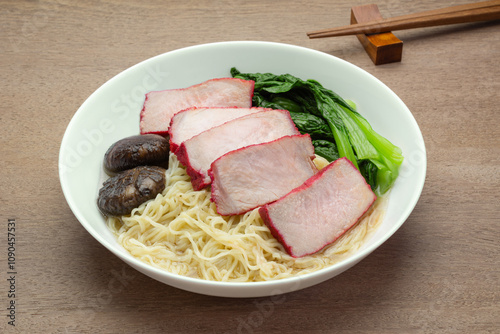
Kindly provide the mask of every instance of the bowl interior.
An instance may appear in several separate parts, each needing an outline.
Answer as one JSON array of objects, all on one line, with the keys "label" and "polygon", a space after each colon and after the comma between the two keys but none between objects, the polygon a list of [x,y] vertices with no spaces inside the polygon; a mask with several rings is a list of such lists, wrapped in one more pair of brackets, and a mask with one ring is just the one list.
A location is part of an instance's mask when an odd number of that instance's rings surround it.
[{"label": "bowl interior", "polygon": [[[416,205],[424,184],[426,169],[426,155],[424,143],[419,127],[408,108],[389,88],[367,72],[349,63],[325,53],[290,45],[265,42],[222,42],[185,48],[154,57],[129,68],[111,79],[93,93],[82,105],[69,123],[61,144],[59,160],[59,170],[61,185],[66,199],[75,216],[89,233],[104,246],[139,271],[167,284],[198,293],[230,297],[253,297],[284,293],[313,285],[339,274],[357,263],[390,237],[404,222]],[[145,93],[150,91],[186,87],[209,79],[230,76],[229,69],[234,66],[243,72],[271,72],[276,74],[289,73],[303,79],[315,79],[344,98],[352,100],[357,104],[358,110],[371,124],[373,128],[402,149],[405,159],[398,179],[391,192],[386,215],[380,227],[358,252],[349,258],[328,268],[302,277],[272,282],[244,283],[231,283],[211,282],[174,275],[149,266],[134,258],[118,244],[106,225],[96,206],[97,193],[102,182],[101,167],[104,154],[110,145],[121,138],[139,133],[139,114],[142,108]]]}]

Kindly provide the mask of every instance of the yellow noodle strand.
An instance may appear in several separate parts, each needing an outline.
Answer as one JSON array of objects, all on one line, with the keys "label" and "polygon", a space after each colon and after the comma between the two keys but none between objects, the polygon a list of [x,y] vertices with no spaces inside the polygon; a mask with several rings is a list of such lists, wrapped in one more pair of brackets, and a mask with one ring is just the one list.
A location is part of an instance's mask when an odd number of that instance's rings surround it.
[{"label": "yellow noodle strand", "polygon": [[[275,280],[305,274],[319,270],[342,260],[360,248],[382,221],[386,203],[385,198],[379,198],[358,223],[334,243],[315,254],[296,259],[287,254],[282,246],[272,235],[260,217],[257,208],[243,215],[224,217],[217,214],[215,204],[210,201],[211,194],[208,190],[194,191],[185,169],[179,163],[174,154],[171,153],[166,177],[167,183],[165,190],[154,199],[142,204],[128,216],[108,218],[107,223],[109,228],[117,237],[118,242],[136,258],[153,266],[176,274],[208,280],[242,282]],[[319,168],[326,166],[327,161],[318,157],[314,161]]]}]

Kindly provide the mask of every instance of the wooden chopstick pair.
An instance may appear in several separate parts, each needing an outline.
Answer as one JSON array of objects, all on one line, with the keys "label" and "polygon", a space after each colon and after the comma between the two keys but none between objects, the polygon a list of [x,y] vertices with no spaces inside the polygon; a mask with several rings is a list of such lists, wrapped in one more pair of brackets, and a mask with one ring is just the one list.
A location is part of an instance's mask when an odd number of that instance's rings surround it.
[{"label": "wooden chopstick pair", "polygon": [[318,38],[364,34],[371,34],[399,30],[427,27],[452,24],[494,20],[500,19],[500,0],[493,0],[476,3],[456,6],[406,15],[385,19],[370,22],[354,24],[347,26],[340,27],[309,32],[306,34],[311,38]]}]

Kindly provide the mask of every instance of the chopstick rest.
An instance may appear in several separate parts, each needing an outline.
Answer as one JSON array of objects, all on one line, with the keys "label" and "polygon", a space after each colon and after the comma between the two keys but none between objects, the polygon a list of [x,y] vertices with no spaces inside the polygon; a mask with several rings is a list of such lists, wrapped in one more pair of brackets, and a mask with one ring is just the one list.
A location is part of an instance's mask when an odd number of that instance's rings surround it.
[{"label": "chopstick rest", "polygon": [[[403,42],[399,39],[391,32],[382,32],[384,33],[368,34],[360,34],[356,35],[358,39],[375,65],[380,65],[395,62],[400,62],[402,58]],[[362,23],[379,20],[382,20],[383,18],[376,4],[369,4],[367,5],[355,6],[351,8],[351,24]]]}]

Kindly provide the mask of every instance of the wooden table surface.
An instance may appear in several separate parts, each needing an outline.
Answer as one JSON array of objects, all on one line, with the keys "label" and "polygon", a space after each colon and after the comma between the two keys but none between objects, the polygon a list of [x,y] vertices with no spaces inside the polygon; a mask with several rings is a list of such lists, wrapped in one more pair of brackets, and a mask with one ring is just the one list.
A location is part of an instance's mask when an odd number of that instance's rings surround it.
[{"label": "wooden table surface", "polygon": [[[367,1],[223,1],[2,0],[0,4],[1,137],[0,328],[1,333],[439,333],[500,333],[500,223],[499,218],[500,174],[500,24],[496,21],[394,32],[404,43],[403,62],[374,66],[355,36],[309,40],[305,32],[348,24],[351,6],[372,3]],[[390,87],[409,107],[421,128],[427,148],[428,164],[426,183],[421,197],[412,214],[400,230],[370,256],[348,271],[319,285],[284,295],[281,303],[271,303],[269,298],[229,299],[194,294],[162,284],[134,270],[104,248],[80,225],[64,199],[58,178],[58,152],[63,134],[74,113],[91,93],[117,73],[147,58],[179,48],[204,43],[230,40],[257,40],[287,43],[316,49],[346,60],[373,74]],[[381,0],[377,3],[384,18],[468,2],[427,0],[417,1]],[[9,281],[8,228],[15,226],[15,281]],[[121,290],[111,286],[117,279],[123,284]]]}]

